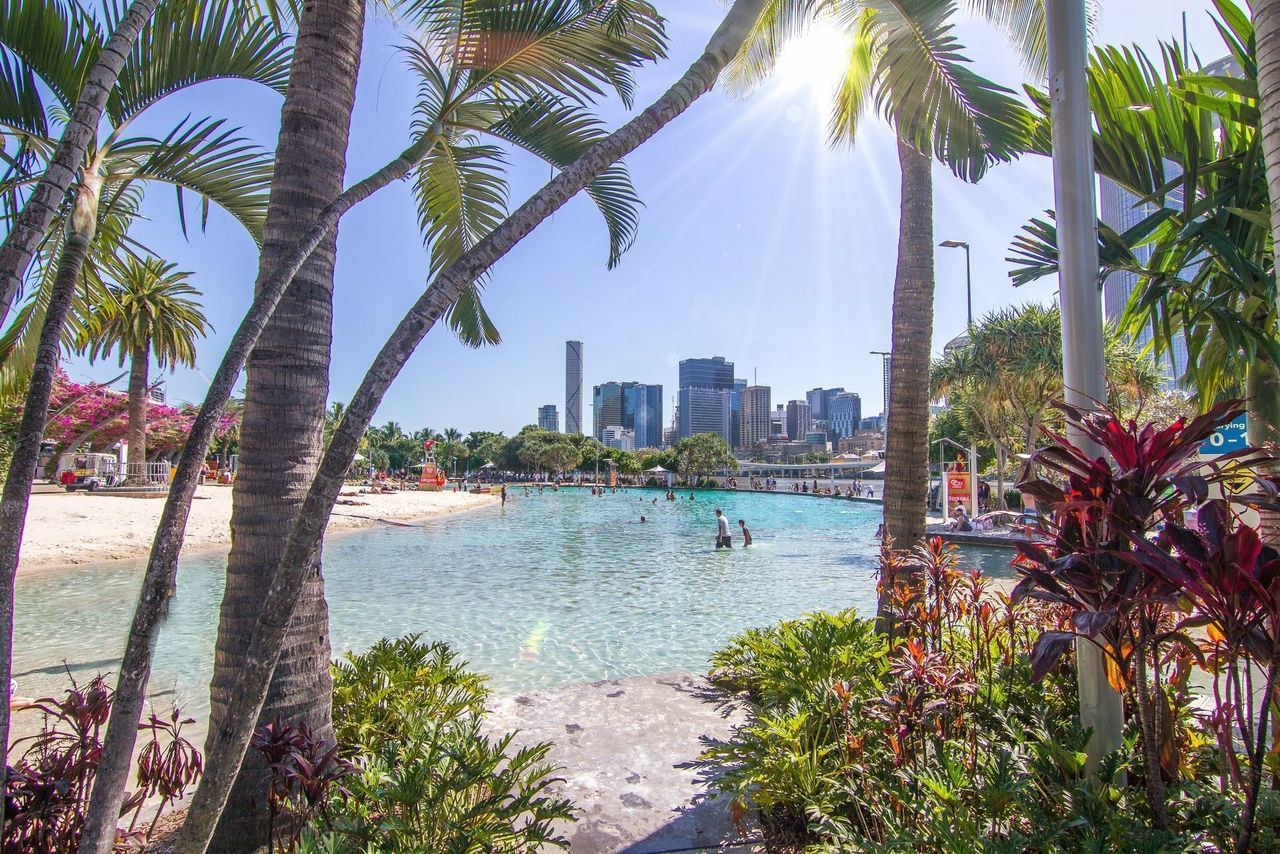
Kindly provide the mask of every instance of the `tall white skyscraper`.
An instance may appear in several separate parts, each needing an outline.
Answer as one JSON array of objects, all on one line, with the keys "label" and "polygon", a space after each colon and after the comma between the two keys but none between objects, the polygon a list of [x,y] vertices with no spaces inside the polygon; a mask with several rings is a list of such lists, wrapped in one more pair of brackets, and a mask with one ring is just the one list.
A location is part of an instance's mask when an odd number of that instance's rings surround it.
[{"label": "tall white skyscraper", "polygon": [[566,341],[566,381],[565,434],[582,434],[583,346],[581,341]]}]

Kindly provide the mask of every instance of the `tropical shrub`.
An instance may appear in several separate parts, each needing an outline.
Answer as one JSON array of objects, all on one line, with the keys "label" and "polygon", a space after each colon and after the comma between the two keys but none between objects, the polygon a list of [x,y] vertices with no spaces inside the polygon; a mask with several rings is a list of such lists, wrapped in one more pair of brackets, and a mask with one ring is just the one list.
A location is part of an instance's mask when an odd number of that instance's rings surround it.
[{"label": "tropical shrub", "polygon": [[[1021,485],[1047,513],[1038,542],[1023,546],[1014,567],[1024,576],[1009,597],[993,590],[991,579],[961,567],[958,552],[936,540],[902,553],[886,543],[881,554],[882,613],[875,624],[851,613],[814,615],[741,635],[714,657],[712,676],[750,702],[751,718],[726,742],[707,749],[701,762],[716,788],[732,796],[737,811],[759,810],[771,846],[780,850],[813,846],[846,850],[1171,851],[1278,850],[1280,838],[1280,754],[1267,720],[1275,715],[1280,649],[1280,554],[1265,546],[1238,513],[1243,506],[1274,509],[1277,484],[1255,472],[1275,470],[1271,453],[1251,450],[1200,462],[1195,451],[1215,427],[1238,414],[1239,404],[1227,403],[1196,419],[1177,419],[1165,429],[1064,407],[1065,420],[1104,453],[1086,452],[1058,435],[1035,458],[1046,478]],[[1078,643],[1097,643],[1109,656],[1108,677],[1125,695],[1129,714],[1121,747],[1086,773],[1088,734],[1079,727],[1074,652]]]},{"label": "tropical shrub", "polygon": [[308,808],[311,825],[301,836],[300,850],[346,852],[373,850],[413,852],[525,851],[568,846],[554,826],[573,819],[572,803],[550,792],[559,779],[547,757],[552,745],[546,742],[511,751],[515,733],[492,739],[481,730],[488,691],[483,677],[472,672],[445,643],[422,643],[417,634],[394,640],[384,639],[362,654],[349,654],[334,665],[334,729],[338,744],[336,758],[350,765],[351,774],[331,780],[323,807]]},{"label": "tropical shrub", "polygon": [[[4,799],[3,851],[60,852],[76,850],[82,832],[88,800],[102,750],[101,734],[111,711],[112,692],[100,674],[82,686],[74,682],[62,698],[47,697],[35,701],[32,708],[43,715],[40,733],[12,741],[8,752],[22,754],[7,765]],[[156,820],[170,804],[183,798],[187,789],[199,779],[203,766],[199,751],[181,733],[183,727],[194,722],[175,708],[164,718],[153,714],[137,728],[144,734],[137,772],[138,789],[124,798],[120,816],[129,818],[127,830],[118,840],[118,846],[139,847],[150,839]],[[145,833],[136,830],[148,798],[160,798]]]}]

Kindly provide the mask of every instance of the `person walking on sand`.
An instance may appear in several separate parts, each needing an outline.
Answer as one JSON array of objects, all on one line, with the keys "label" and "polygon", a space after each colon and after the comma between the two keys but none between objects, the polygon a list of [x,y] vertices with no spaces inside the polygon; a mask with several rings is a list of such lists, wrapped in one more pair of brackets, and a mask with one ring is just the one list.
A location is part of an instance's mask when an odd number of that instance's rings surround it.
[{"label": "person walking on sand", "polygon": [[743,538],[743,544],[744,548],[752,546],[752,536],[743,519],[739,519],[738,522]]},{"label": "person walking on sand", "polygon": [[717,524],[716,549],[727,548],[732,548],[732,539],[730,535],[728,519],[724,515],[721,509],[717,508],[715,513]]}]

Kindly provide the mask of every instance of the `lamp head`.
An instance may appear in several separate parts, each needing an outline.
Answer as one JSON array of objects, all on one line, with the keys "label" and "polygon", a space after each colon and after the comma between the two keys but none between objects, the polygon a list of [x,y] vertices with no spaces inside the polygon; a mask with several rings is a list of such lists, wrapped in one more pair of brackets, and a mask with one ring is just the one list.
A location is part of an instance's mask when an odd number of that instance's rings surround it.
[{"label": "lamp head", "polygon": [[968,248],[968,244],[967,241],[952,240],[945,240],[939,244],[940,247],[951,248]]}]

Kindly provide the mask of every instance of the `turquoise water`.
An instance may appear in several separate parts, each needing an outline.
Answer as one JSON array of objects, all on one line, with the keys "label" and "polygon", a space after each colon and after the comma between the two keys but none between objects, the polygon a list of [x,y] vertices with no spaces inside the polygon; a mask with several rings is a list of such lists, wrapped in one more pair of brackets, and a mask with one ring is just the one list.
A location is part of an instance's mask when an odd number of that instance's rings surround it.
[{"label": "turquoise water", "polygon": [[[382,528],[335,537],[326,544],[325,569],[334,651],[364,648],[380,637],[415,632],[450,642],[503,693],[604,678],[705,668],[709,654],[739,630],[814,610],[855,606],[867,613],[874,610],[875,531],[881,518],[879,505],[796,496],[717,492],[667,503],[660,492],[631,490],[594,498],[584,489],[524,495],[517,486],[505,508],[487,508],[410,527]],[[119,562],[35,573],[17,579],[14,671],[21,695],[41,695],[64,688],[67,668],[79,679],[115,667],[131,619],[143,567],[142,562]],[[218,604],[222,595],[224,554],[210,553],[184,559],[170,616],[160,636],[151,691],[205,720]],[[714,507],[723,507],[735,533],[735,549],[716,552]],[[1007,574],[1008,552],[973,550],[971,560],[992,574]],[[742,549],[736,521],[744,517],[756,540],[751,549]]]}]

